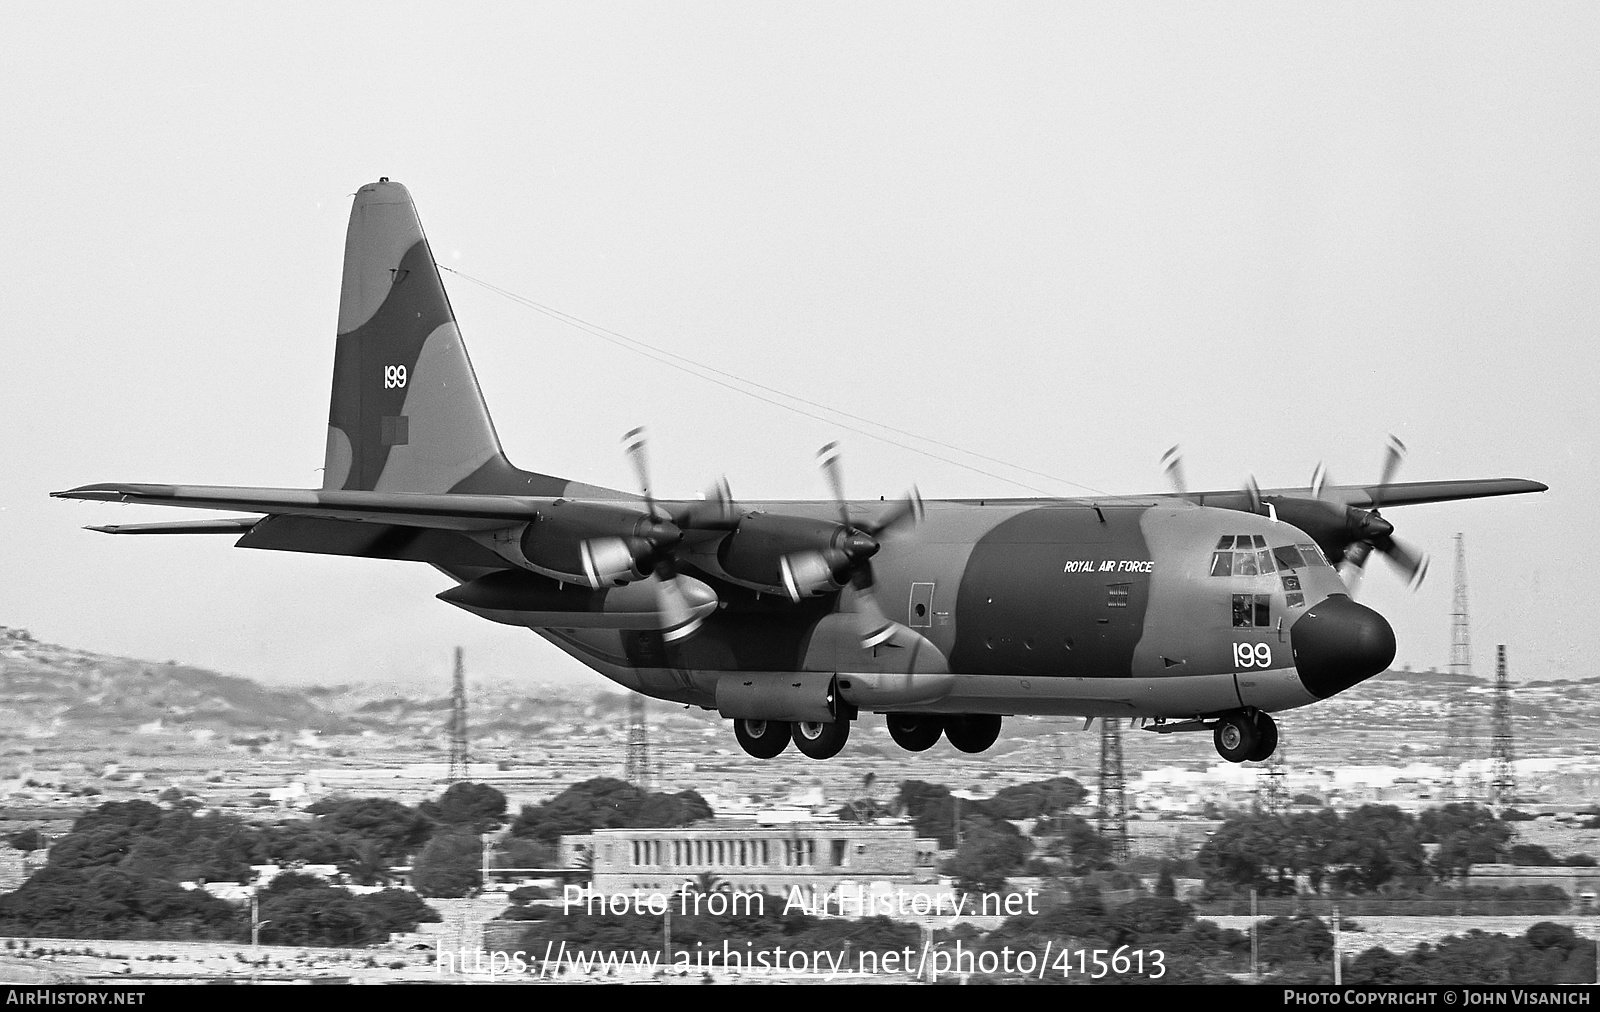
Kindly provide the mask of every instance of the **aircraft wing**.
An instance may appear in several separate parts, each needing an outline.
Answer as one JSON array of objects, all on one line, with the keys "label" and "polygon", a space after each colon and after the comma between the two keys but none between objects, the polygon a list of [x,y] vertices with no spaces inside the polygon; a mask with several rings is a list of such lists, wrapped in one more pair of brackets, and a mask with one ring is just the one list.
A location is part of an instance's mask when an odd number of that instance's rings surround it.
[{"label": "aircraft wing", "polygon": [[[1540,482],[1515,478],[1449,480],[1363,485],[1325,486],[1318,497],[1324,500],[1361,508],[1400,506],[1548,491],[1548,486]],[[1250,494],[1243,489],[1214,492],[1192,493],[1185,496],[1200,505],[1249,511],[1252,507]],[[1260,498],[1312,498],[1310,491],[1304,488],[1260,489]]]},{"label": "aircraft wing", "polygon": [[[536,519],[539,510],[554,501],[547,498],[490,495],[405,493],[395,492],[107,483],[89,485],[50,494],[56,498],[259,512],[266,514],[464,531],[493,529]],[[240,520],[205,522],[186,528],[173,524],[137,525],[97,529],[112,533],[245,533]]]}]

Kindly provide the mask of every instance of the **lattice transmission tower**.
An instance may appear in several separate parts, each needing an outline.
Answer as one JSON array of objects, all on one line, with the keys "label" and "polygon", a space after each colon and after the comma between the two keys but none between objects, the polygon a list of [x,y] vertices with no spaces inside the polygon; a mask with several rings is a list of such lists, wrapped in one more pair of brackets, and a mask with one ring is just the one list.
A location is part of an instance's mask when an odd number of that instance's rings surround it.
[{"label": "lattice transmission tower", "polygon": [[467,705],[462,647],[456,647],[454,653],[454,671],[453,675],[449,762],[447,782],[451,784],[467,780],[469,776]]},{"label": "lattice transmission tower", "polygon": [[1124,762],[1119,718],[1102,717],[1098,807],[1097,818],[1099,833],[1109,842],[1114,860],[1126,860],[1129,850]]},{"label": "lattice transmission tower", "polygon": [[1266,767],[1258,771],[1257,790],[1257,804],[1263,812],[1276,815],[1282,815],[1288,812],[1292,800],[1287,784],[1288,767],[1287,754],[1287,736],[1280,724],[1278,743]]},{"label": "lattice transmission tower", "polygon": [[1478,791],[1471,765],[1478,759],[1478,722],[1475,703],[1469,691],[1472,675],[1472,668],[1464,535],[1459,533],[1455,537],[1456,549],[1454,593],[1451,620],[1450,683],[1447,692],[1446,765],[1453,768],[1447,791],[1449,800],[1476,801]]},{"label": "lattice transmission tower", "polygon": [[649,729],[646,712],[646,697],[637,693],[630,693],[628,699],[628,728],[625,760],[624,779],[643,790],[648,791],[651,787],[652,772],[650,756]]},{"label": "lattice transmission tower", "polygon": [[1492,714],[1492,749],[1489,791],[1490,807],[1497,808],[1515,801],[1517,789],[1514,770],[1514,746],[1510,707],[1510,694],[1506,654],[1506,648],[1503,644],[1496,647],[1496,675]]}]

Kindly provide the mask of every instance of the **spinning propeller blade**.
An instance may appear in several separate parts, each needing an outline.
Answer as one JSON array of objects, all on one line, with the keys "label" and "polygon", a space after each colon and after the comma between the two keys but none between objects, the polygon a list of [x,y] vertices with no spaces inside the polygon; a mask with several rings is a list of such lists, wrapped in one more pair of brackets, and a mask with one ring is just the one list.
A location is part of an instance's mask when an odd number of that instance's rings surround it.
[{"label": "spinning propeller blade", "polygon": [[[654,542],[652,583],[665,623],[662,635],[664,641],[673,642],[687,637],[697,630],[703,622],[690,606],[676,568],[674,550],[681,541],[683,533],[670,523],[664,523],[662,527],[670,527],[675,535]],[[647,453],[647,440],[643,426],[628,431],[622,439],[634,468],[650,516],[654,518],[660,515],[650,487]]]},{"label": "spinning propeller blade", "polygon": [[894,623],[887,618],[875,596],[871,558],[880,548],[878,537],[909,524],[913,525],[921,520],[925,510],[919,493],[914,487],[906,497],[873,522],[856,522],[851,519],[845,494],[838,443],[830,442],[819,449],[817,456],[834,496],[841,524],[849,532],[843,548],[852,561],[848,590],[849,608],[865,620],[861,641],[862,649],[870,649],[888,640],[894,634]]}]

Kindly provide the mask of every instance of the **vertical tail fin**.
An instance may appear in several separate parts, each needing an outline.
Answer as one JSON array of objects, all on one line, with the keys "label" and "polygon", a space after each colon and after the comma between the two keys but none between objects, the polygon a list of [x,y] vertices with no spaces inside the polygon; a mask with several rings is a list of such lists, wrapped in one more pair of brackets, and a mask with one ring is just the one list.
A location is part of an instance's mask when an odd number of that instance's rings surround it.
[{"label": "vertical tail fin", "polygon": [[404,186],[384,178],[357,191],[347,233],[323,488],[446,493],[493,461],[495,470],[512,470],[505,459],[410,195]]}]

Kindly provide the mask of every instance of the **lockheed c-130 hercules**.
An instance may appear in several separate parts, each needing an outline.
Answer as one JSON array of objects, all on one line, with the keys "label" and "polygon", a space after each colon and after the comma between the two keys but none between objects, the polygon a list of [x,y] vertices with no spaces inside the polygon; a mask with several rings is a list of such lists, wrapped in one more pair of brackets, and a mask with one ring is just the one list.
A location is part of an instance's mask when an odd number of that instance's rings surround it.
[{"label": "lockheed c-130 hercules", "polygon": [[1212,731],[1218,753],[1232,762],[1266,759],[1279,737],[1271,714],[1324,700],[1386,669],[1395,655],[1395,637],[1384,617],[1354,601],[1335,564],[1357,572],[1374,550],[1411,578],[1421,577],[1424,557],[1397,541],[1378,508],[1546,490],[1541,483],[1518,479],[1394,483],[1395,447],[1375,485],[1188,493],[1092,499],[848,501],[832,444],[821,454],[833,501],[737,503],[724,483],[703,501],[657,501],[650,493],[641,433],[626,436],[642,495],[519,470],[503,454],[411,198],[403,186],[383,178],[357,192],[347,233],[323,484],[320,490],[102,483],[54,493],[57,497],[250,512],[247,518],[91,527],[115,534],[213,533],[239,536],[239,547],[425,562],[456,581],[439,599],[495,622],[530,628],[600,674],[647,696],[720,711],[747,754],[771,759],[790,744],[817,760],[837,755],[860,713],[882,713],[894,740],[908,751],[925,751],[943,737],[962,752],[980,753],[995,742],[1006,714],[1136,718],[1157,732]]}]

